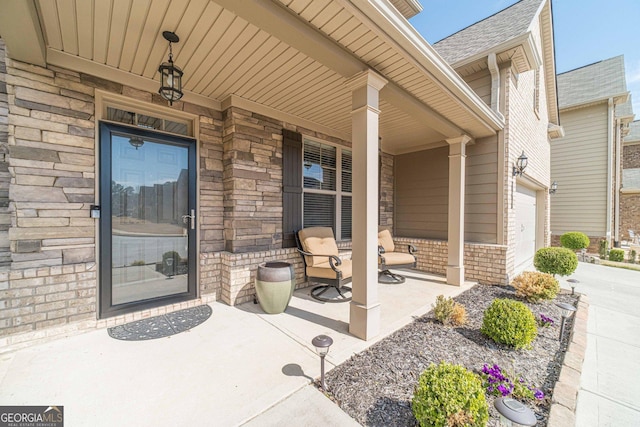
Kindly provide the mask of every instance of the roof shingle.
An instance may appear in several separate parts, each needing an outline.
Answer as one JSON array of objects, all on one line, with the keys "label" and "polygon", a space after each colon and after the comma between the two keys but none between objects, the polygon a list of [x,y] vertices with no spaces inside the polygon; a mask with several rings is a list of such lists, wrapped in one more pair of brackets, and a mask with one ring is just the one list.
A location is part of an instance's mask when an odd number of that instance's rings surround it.
[{"label": "roof shingle", "polygon": [[615,57],[569,71],[558,75],[557,78],[559,105],[561,109],[566,107],[589,103],[598,100],[605,99],[612,96],[623,94],[627,92],[624,63],[624,56],[620,55]]},{"label": "roof shingle", "polygon": [[522,0],[513,5],[446,38],[432,45],[449,64],[455,64],[473,56],[488,51],[493,47],[506,42],[527,32],[531,23],[543,0]]}]

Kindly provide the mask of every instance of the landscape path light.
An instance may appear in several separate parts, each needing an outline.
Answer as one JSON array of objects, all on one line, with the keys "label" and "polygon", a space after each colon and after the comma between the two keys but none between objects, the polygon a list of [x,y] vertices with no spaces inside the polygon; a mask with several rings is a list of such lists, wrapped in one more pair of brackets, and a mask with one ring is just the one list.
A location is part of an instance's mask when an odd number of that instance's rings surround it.
[{"label": "landscape path light", "polygon": [[325,377],[325,357],[329,351],[329,349],[333,342],[332,338],[326,335],[320,335],[313,338],[312,343],[321,359],[321,384],[322,390],[326,392]]},{"label": "landscape path light", "polygon": [[575,287],[577,283],[579,283],[580,282],[576,279],[568,279],[567,282],[571,284],[571,288],[572,290],[571,295],[574,295],[575,293]]},{"label": "landscape path light", "polygon": [[537,422],[534,412],[529,408],[520,402],[508,397],[502,397],[494,400],[494,406],[500,415],[500,426],[506,427],[517,426],[535,426]]},{"label": "landscape path light", "polygon": [[567,318],[571,316],[576,310],[576,308],[572,305],[567,303],[559,302],[555,304],[561,309],[561,314],[562,318],[561,327],[559,338],[559,341],[561,341],[564,333],[565,323]]}]

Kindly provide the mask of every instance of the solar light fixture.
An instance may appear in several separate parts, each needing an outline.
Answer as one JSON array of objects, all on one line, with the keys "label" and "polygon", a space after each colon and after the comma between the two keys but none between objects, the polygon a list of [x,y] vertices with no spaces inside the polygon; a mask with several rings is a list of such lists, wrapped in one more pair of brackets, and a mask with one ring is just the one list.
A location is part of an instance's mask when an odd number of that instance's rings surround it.
[{"label": "solar light fixture", "polygon": [[559,341],[561,341],[564,333],[565,323],[567,318],[571,316],[576,310],[576,308],[570,304],[565,303],[561,302],[556,303],[556,304],[561,310],[561,314],[562,318],[561,327],[559,338]]},{"label": "solar light fixture", "polygon": [[513,176],[522,176],[528,164],[528,158],[523,151],[516,161],[514,166],[513,167]]},{"label": "solar light fixture", "polygon": [[554,180],[550,187],[549,192],[549,194],[555,194],[557,191],[558,187],[558,183],[555,181]]},{"label": "solar light fixture", "polygon": [[183,71],[173,63],[172,44],[179,42],[179,37],[174,33],[170,31],[164,31],[162,34],[165,39],[169,42],[169,53],[168,62],[163,63],[160,65],[158,70],[161,75],[161,86],[159,90],[159,94],[168,101],[170,106],[175,101],[177,101],[182,98],[183,94],[182,89],[182,81]]},{"label": "solar light fixture", "polygon": [[521,426],[535,426],[537,420],[533,411],[522,403],[509,397],[502,397],[494,400],[494,406],[500,415],[499,425],[504,427]]},{"label": "solar light fixture", "polygon": [[321,359],[321,386],[323,391],[326,391],[325,378],[325,363],[324,365],[325,357],[329,351],[330,346],[333,344],[332,338],[326,335],[320,335],[313,338],[312,343]]},{"label": "solar light fixture", "polygon": [[580,282],[576,279],[568,279],[567,282],[571,283],[571,288],[572,290],[571,295],[574,295],[575,293],[575,287],[577,283],[579,283]]}]

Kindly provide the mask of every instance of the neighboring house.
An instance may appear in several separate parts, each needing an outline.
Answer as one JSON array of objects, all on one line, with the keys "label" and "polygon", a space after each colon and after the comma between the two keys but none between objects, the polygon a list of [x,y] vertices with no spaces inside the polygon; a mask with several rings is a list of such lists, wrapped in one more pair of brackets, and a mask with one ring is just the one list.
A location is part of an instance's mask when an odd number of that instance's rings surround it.
[{"label": "neighboring house", "polygon": [[[259,263],[277,259],[295,263],[299,286],[303,280],[302,261],[294,247],[293,232],[303,226],[326,225],[334,228],[340,247],[353,249],[353,295],[349,331],[364,340],[377,335],[380,309],[377,299],[377,226],[393,228],[399,240],[420,246],[418,268],[446,275],[448,284],[460,285],[466,278],[485,283],[502,283],[547,240],[548,130],[556,131],[553,40],[549,0],[525,0],[502,13],[523,23],[512,31],[500,31],[500,49],[484,44],[471,58],[452,61],[462,79],[405,20],[420,10],[414,0],[330,0],[297,2],[253,0],[176,0],[147,8],[143,1],[62,3],[38,0],[3,3],[0,25],[0,97],[0,222],[9,231],[0,235],[0,333],[8,345],[73,330],[108,326],[213,300],[233,305],[253,299],[255,272]],[[174,62],[183,69],[184,97],[170,106],[159,94],[158,66],[167,60],[169,47],[161,32],[174,31],[181,39],[172,45]],[[524,149],[530,162],[522,177],[512,177],[512,165]],[[526,219],[536,231],[531,241],[517,240],[516,226]],[[488,78],[494,90],[488,98],[470,77]]]},{"label": "neighboring house", "polygon": [[558,191],[552,196],[551,217],[552,243],[559,246],[559,236],[570,231],[579,231],[588,235],[591,241],[590,251],[597,251],[599,240],[606,239],[614,246],[621,241],[620,226],[620,203],[622,139],[628,131],[628,125],[633,119],[629,92],[626,85],[623,56],[618,56],[557,75],[560,114],[565,136],[552,142],[551,180],[558,183]]},{"label": "neighboring house", "polygon": [[[553,29],[550,1],[523,0],[500,12],[434,44],[435,48],[492,109],[505,117],[505,130],[493,141],[483,141],[469,147],[467,177],[468,193],[466,241],[496,244],[506,249],[500,260],[507,262],[503,273],[512,276],[530,265],[536,250],[549,245],[549,139],[561,136],[562,130],[559,125],[555,81],[555,67]],[[513,176],[512,170],[516,160],[523,152],[528,158],[528,166],[522,176]],[[395,180],[398,197],[402,194],[404,183],[399,175]],[[398,205],[395,222],[400,223],[403,213]],[[417,157],[413,154],[405,159],[409,162]],[[397,156],[396,163],[405,161],[404,157]],[[430,155],[431,162],[436,162],[437,156]]]},{"label": "neighboring house", "polygon": [[629,132],[623,141],[622,176],[622,186],[620,190],[620,235],[622,240],[631,240],[629,230],[632,230],[636,236],[640,236],[640,121],[635,121],[629,124]]}]

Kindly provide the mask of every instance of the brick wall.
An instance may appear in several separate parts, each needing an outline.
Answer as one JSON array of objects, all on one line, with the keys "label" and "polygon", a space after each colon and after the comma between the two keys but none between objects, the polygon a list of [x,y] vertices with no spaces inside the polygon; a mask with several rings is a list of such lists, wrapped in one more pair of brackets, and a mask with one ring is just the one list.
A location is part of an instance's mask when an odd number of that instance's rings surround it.
[{"label": "brick wall", "polygon": [[[464,248],[465,280],[476,280],[482,284],[506,284],[507,280],[506,259],[507,247],[503,245],[472,243],[465,243]],[[448,255],[448,242],[444,240],[420,239],[398,237],[394,239],[394,243],[399,250],[406,252],[406,244],[412,244],[417,250],[417,269],[440,275],[446,275],[446,270]]]}]

